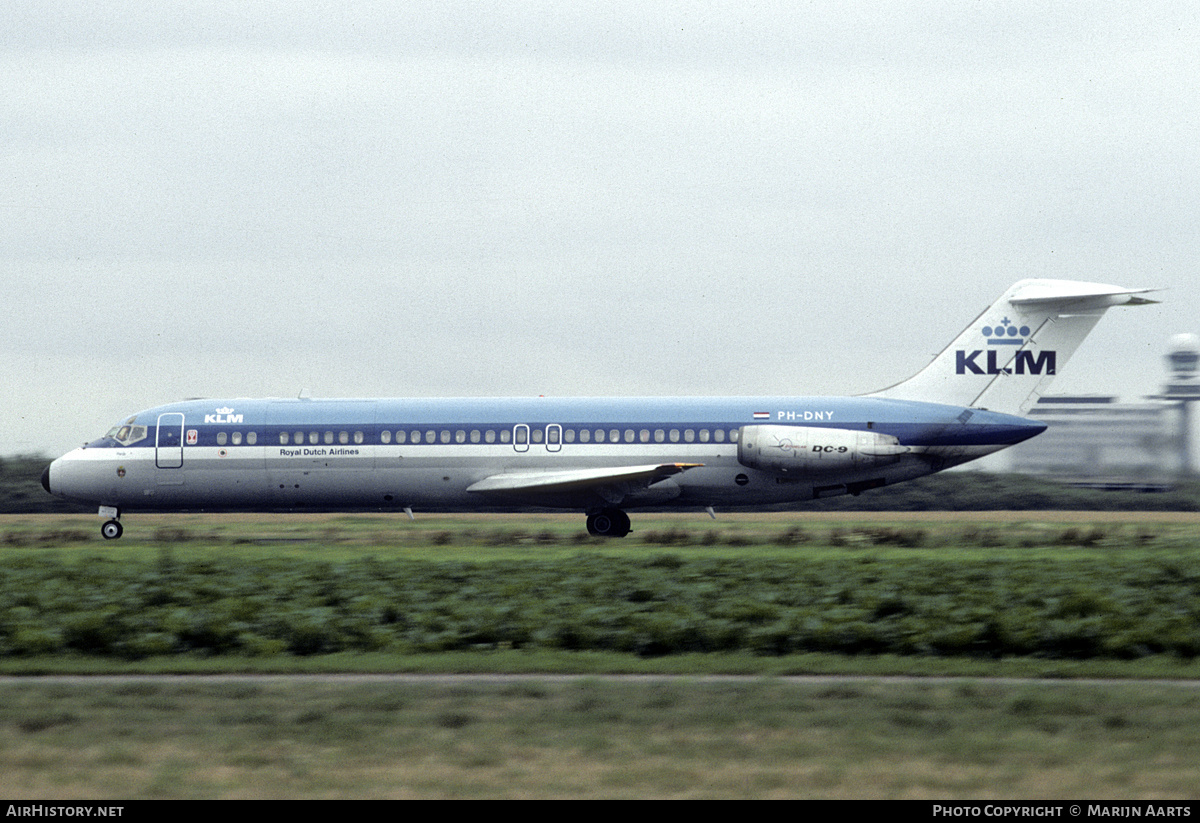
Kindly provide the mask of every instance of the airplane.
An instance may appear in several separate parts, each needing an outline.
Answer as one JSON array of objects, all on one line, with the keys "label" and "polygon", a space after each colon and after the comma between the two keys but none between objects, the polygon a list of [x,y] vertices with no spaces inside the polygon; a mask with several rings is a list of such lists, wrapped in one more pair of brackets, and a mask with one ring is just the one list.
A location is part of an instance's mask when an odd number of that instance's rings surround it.
[{"label": "airplane", "polygon": [[622,538],[630,532],[629,508],[688,510],[775,505],[871,490],[948,469],[1037,436],[1047,425],[1023,416],[1110,306],[1158,303],[1141,295],[1152,290],[1064,280],[1029,279],[1015,283],[916,375],[866,396],[821,396],[576,398],[248,399],[191,400],[163,405],[124,417],[103,436],[54,460],[43,472],[41,483],[51,495],[98,505],[104,539],[122,536],[121,512],[133,510],[273,511],[318,510],[446,511],[553,508],[582,511],[590,535]]}]

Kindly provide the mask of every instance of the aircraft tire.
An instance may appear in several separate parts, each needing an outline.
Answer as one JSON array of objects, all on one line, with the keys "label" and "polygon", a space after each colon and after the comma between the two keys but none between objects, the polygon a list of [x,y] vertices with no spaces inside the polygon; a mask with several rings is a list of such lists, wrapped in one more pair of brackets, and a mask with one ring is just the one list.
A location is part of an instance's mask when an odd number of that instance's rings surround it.
[{"label": "aircraft tire", "polygon": [[117,539],[121,537],[123,533],[123,527],[119,521],[115,520],[108,520],[101,527],[101,533],[104,539],[108,540]]},{"label": "aircraft tire", "polygon": [[619,509],[607,508],[587,516],[587,531],[594,536],[618,538],[626,536],[630,531],[630,521],[628,515]]}]

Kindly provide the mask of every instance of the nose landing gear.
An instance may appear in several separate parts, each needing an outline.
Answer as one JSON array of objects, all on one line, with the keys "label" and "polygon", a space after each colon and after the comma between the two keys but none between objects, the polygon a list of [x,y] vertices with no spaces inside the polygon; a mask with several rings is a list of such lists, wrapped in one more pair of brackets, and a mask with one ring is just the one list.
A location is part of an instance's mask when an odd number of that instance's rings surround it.
[{"label": "nose landing gear", "polygon": [[98,511],[99,516],[109,518],[101,527],[101,533],[104,539],[108,540],[117,539],[121,537],[123,533],[123,527],[119,521],[120,513],[118,508],[107,506],[100,506]]},{"label": "nose landing gear", "polygon": [[626,536],[630,531],[630,521],[628,515],[620,509],[612,508],[606,508],[597,512],[593,512],[587,516],[586,526],[589,533],[594,536],[618,538]]}]

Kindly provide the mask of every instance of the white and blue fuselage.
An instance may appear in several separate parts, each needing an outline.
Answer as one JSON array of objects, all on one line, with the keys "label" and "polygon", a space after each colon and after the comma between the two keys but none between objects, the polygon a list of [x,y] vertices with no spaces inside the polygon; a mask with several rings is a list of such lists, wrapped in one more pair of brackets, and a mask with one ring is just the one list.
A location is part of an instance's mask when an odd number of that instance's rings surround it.
[{"label": "white and blue fuselage", "polygon": [[687,398],[226,399],[182,401],[135,413],[117,424],[108,434],[53,461],[41,482],[52,495],[99,504],[105,537],[119,537],[122,510],[453,510],[563,508],[584,511],[592,534],[623,537],[630,529],[625,509],[648,506],[678,508],[761,506],[853,493],[924,476],[998,451],[1037,435],[1046,425],[1016,414],[1038,395],[1108,306],[1148,302],[1131,290],[1097,284],[1037,280],[1019,282],[921,372],[899,385],[861,397],[788,396]]},{"label": "white and blue fuselage", "polygon": [[[134,414],[107,435],[53,462],[46,474],[52,493],[120,509],[286,510],[299,508],[452,510],[528,506],[595,509],[661,505],[688,507],[764,505],[859,491],[914,478],[997,451],[1042,432],[1044,424],[1015,416],[936,404],[870,398],[766,397],[758,398],[529,398],[326,400],[196,400],[161,406]],[[834,452],[815,455],[791,472],[761,468],[769,458],[739,454],[743,439],[765,430],[787,435],[855,432],[852,442],[830,444]],[[873,442],[895,442],[887,455],[854,454],[859,433]],[[651,466],[659,473],[625,478],[622,470]],[[785,437],[765,447],[783,453],[795,445]],[[488,488],[489,478],[510,478],[512,484]],[[538,483],[516,484],[523,474]]]}]

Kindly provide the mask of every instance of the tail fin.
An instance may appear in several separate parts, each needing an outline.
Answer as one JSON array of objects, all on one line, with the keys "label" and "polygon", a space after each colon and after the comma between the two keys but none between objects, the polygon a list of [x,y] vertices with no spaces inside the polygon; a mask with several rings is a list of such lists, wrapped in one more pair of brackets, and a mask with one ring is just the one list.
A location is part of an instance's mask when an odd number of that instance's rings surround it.
[{"label": "tail fin", "polygon": [[1071,281],[1030,279],[1015,283],[998,301],[987,309],[924,369],[907,380],[868,396],[943,403],[951,405],[979,407],[1006,413],[1021,414],[1033,405],[1108,308],[1118,305],[1140,305],[1159,302],[1138,296],[1154,289],[1127,289],[1109,285]]}]

